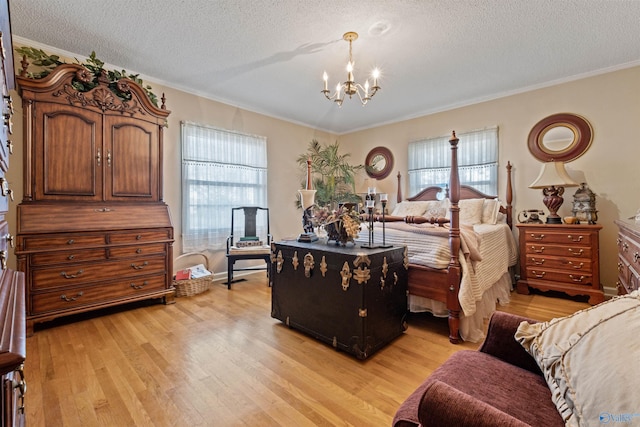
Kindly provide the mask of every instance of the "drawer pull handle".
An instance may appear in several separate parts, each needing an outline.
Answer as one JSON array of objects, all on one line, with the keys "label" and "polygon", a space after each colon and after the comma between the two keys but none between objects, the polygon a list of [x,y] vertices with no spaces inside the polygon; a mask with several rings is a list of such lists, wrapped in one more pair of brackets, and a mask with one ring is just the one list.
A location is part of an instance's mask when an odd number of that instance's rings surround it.
[{"label": "drawer pull handle", "polygon": [[531,258],[532,263],[536,265],[543,265],[545,261],[545,259],[537,260],[535,258]]},{"label": "drawer pull handle", "polygon": [[568,248],[569,253],[573,255],[576,255],[581,256],[583,254],[584,250],[582,249],[577,250],[577,251],[571,248]]},{"label": "drawer pull handle", "polygon": [[138,250],[137,248],[135,252],[138,254],[141,254],[142,253],[142,249],[138,248]]},{"label": "drawer pull handle", "polygon": [[639,252],[635,252],[634,255],[634,262],[636,262],[637,263],[640,258],[640,254]]},{"label": "drawer pull handle", "polygon": [[104,207],[106,208],[94,209],[95,212],[110,212],[113,210],[109,208]]},{"label": "drawer pull handle", "polygon": [[537,278],[543,278],[545,276],[546,272],[537,273],[535,270],[532,270],[533,275]]},{"label": "drawer pull handle", "polygon": [[620,237],[619,236],[616,240],[616,245],[618,246],[620,245],[622,241]]},{"label": "drawer pull handle", "polygon": [[69,239],[67,242],[68,245],[71,245],[75,243],[74,239]]},{"label": "drawer pull handle", "polygon": [[532,233],[531,236],[534,240],[544,240],[542,239],[546,236],[543,234],[541,234],[537,235]]},{"label": "drawer pull handle", "polygon": [[583,238],[584,236],[581,235],[574,238],[575,237],[571,235],[567,235],[567,238],[573,242],[580,242]]},{"label": "drawer pull handle", "polygon": [[569,276],[573,282],[582,282],[585,278],[585,276],[580,276],[578,277],[570,274]]},{"label": "drawer pull handle", "polygon": [[624,242],[622,246],[622,250],[625,251],[627,251],[629,247],[628,243]]},{"label": "drawer pull handle", "polygon": [[534,253],[542,254],[545,249],[545,247],[543,247],[537,248],[536,246],[532,246],[531,249]]},{"label": "drawer pull handle", "polygon": [[14,236],[9,233],[7,234],[6,234],[5,238],[11,248],[15,248],[15,240]]},{"label": "drawer pull handle", "polygon": [[137,285],[134,283],[130,283],[130,287],[134,288],[135,289],[143,289],[149,283],[146,281],[144,281],[142,285]]},{"label": "drawer pull handle", "polygon": [[68,302],[73,302],[77,300],[78,298],[83,296],[83,292],[79,292],[75,297],[70,297],[72,298],[67,297],[65,294],[61,295],[61,299]]},{"label": "drawer pull handle", "polygon": [[136,238],[136,240],[141,240],[142,239],[142,235],[137,235]]},{"label": "drawer pull handle", "polygon": [[133,263],[130,264],[130,266],[136,270],[140,270],[144,268],[144,267],[148,265],[148,261],[144,261],[142,264],[137,266]]},{"label": "drawer pull handle", "polygon": [[584,263],[580,263],[576,265],[572,264],[574,263],[570,261],[568,264],[574,269],[582,269],[582,268],[584,265]]},{"label": "drawer pull handle", "polygon": [[73,255],[69,255],[68,258],[67,256],[68,260],[73,260],[75,257],[75,255],[71,254]]},{"label": "drawer pull handle", "polygon": [[60,273],[61,276],[67,279],[71,279],[76,278],[83,274],[83,270],[81,269],[75,274],[68,274],[65,272],[64,271]]},{"label": "drawer pull handle", "polygon": [[2,270],[6,270],[7,268],[7,256],[8,254],[6,250],[0,250],[0,267]]},{"label": "drawer pull handle", "polygon": [[617,265],[618,272],[622,272],[623,268],[623,264],[622,262],[618,262]]}]

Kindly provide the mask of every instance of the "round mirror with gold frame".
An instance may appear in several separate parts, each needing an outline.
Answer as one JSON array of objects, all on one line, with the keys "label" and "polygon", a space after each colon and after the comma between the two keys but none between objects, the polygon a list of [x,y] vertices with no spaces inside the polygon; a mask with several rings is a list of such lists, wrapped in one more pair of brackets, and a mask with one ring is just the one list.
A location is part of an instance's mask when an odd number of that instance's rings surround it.
[{"label": "round mirror with gold frame", "polygon": [[375,147],[368,154],[365,161],[365,170],[369,177],[377,179],[384,179],[389,175],[393,167],[394,160],[391,151],[385,147]]},{"label": "round mirror with gold frame", "polygon": [[568,162],[575,160],[586,152],[590,146],[592,141],[593,133],[590,123],[584,118],[578,115],[569,113],[559,113],[547,117],[538,122],[532,129],[529,134],[528,141],[528,147],[533,156],[543,162],[559,161]]}]

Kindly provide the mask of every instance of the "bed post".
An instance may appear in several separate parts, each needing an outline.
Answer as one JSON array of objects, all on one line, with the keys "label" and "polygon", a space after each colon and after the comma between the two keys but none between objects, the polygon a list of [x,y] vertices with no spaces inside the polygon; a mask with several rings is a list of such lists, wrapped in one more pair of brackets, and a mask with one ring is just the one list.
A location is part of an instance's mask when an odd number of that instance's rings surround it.
[{"label": "bed post", "polygon": [[397,178],[397,195],[396,199],[397,203],[399,203],[403,201],[402,197],[401,180],[401,175],[400,171],[398,171]]},{"label": "bed post", "polygon": [[460,241],[459,214],[460,185],[458,169],[457,146],[459,140],[456,135],[454,130],[449,141],[451,146],[451,167],[449,187],[450,206],[450,225],[449,240],[451,257],[448,268],[449,272],[448,277],[447,307],[449,312],[449,339],[451,343],[456,344],[460,342],[459,333],[460,313],[461,309],[459,298],[459,292],[461,277],[461,266],[459,261]]},{"label": "bed post", "polygon": [[506,167],[507,169],[507,182],[506,199],[507,223],[509,228],[513,229],[513,220],[512,216],[513,214],[512,209],[513,211],[512,202],[513,199],[512,180],[511,174],[512,166],[509,160]]}]

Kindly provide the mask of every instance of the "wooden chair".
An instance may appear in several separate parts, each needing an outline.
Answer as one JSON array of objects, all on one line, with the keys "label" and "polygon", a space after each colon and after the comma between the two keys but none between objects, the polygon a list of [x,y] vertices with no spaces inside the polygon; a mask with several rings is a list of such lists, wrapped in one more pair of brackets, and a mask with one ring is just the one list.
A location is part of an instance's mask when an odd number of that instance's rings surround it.
[{"label": "wooden chair", "polygon": [[[268,279],[270,276],[270,246],[272,239],[269,226],[269,208],[245,206],[241,207],[232,208],[231,228],[231,232],[227,240],[227,250],[226,255],[228,263],[228,277],[227,284],[229,290],[233,281],[233,275],[234,271],[266,270]],[[266,263],[266,267],[254,266],[239,268],[235,268],[234,263],[241,260],[257,260],[262,258]],[[266,235],[258,236],[258,229],[257,225],[258,219],[261,219],[266,227]],[[241,217],[245,217],[243,222]]]}]

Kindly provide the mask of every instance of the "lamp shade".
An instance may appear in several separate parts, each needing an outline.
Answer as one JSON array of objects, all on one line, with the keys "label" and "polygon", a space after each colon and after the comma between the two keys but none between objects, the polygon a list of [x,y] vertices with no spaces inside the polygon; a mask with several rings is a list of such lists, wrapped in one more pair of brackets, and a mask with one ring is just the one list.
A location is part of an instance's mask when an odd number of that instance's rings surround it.
[{"label": "lamp shade", "polygon": [[563,162],[547,162],[542,165],[541,171],[538,176],[532,184],[530,184],[529,188],[536,189],[542,189],[554,186],[559,187],[564,187],[576,186],[580,185],[570,177],[566,171]]}]

